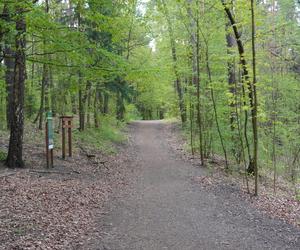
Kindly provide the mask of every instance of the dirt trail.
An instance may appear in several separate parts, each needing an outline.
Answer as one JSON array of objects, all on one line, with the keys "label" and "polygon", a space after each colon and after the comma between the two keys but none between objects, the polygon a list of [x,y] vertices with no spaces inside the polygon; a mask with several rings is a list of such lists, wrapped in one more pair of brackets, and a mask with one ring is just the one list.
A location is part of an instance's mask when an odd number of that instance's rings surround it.
[{"label": "dirt trail", "polygon": [[205,175],[204,170],[181,160],[176,159],[164,135],[165,123],[152,121],[153,122],[137,122],[131,125],[133,140],[133,150],[137,150],[138,162],[138,169],[132,174],[130,187],[113,200],[107,208],[107,214],[99,220],[101,231],[104,231],[102,239],[89,246],[89,249],[102,249],[117,250],[122,249],[135,250],[139,249],[152,250],[169,249],[173,250],[206,249],[300,249],[300,243],[299,239],[300,231],[278,220],[271,219],[255,210],[245,201],[232,196],[230,190],[218,193],[199,188],[192,180],[193,176]]}]

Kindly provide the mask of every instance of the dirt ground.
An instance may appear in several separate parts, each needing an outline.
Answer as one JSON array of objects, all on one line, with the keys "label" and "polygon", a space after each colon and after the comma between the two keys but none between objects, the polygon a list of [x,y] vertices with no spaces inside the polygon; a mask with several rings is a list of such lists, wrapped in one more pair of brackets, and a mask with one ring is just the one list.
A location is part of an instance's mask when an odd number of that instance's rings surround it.
[{"label": "dirt ground", "polygon": [[43,157],[43,145],[25,145],[26,159],[29,165],[27,169],[16,171],[0,169],[0,249],[54,249],[111,250],[134,249],[153,250],[169,249],[173,250],[206,249],[300,249],[300,232],[298,228],[263,213],[254,207],[251,200],[242,195],[238,186],[223,182],[206,189],[208,170],[182,156],[184,152],[175,141],[170,140],[170,125],[159,121],[135,122],[129,125],[129,139],[127,144],[119,145],[118,154],[109,156],[97,151],[83,152],[77,151],[73,158],[61,159],[57,153],[55,160],[56,167],[47,174],[42,163]]},{"label": "dirt ground", "polygon": [[[130,168],[134,166],[132,161],[134,157],[131,153],[130,143],[122,145],[117,145],[119,150],[117,155],[104,154],[98,150],[85,148],[84,152],[78,148],[74,147],[73,157],[63,160],[59,149],[55,149],[54,168],[45,169],[44,143],[38,136],[35,143],[25,140],[24,149],[25,169],[15,170],[7,169],[0,163],[0,249],[6,250],[17,249],[47,249],[51,250],[82,249],[82,245],[92,233],[99,238],[97,234],[99,230],[96,220],[103,212],[103,205],[110,200],[114,190],[122,190],[127,184],[125,180]],[[4,148],[7,143],[7,137],[0,137],[0,147]]]},{"label": "dirt ground", "polygon": [[195,177],[207,176],[206,170],[190,163],[177,156],[167,139],[166,126],[163,122],[150,121],[148,122],[136,122],[131,125],[132,139],[132,151],[136,151],[137,159],[136,168],[129,177],[129,186],[121,191],[118,195],[105,206],[105,215],[98,218],[98,227],[101,232],[99,238],[91,236],[90,240],[85,243],[83,249],[99,249],[108,250],[126,249],[131,250],[140,249],[151,250],[170,249],[174,250],[201,249],[300,249],[300,230],[280,220],[271,218],[253,207],[248,200],[236,195],[237,191],[232,185],[220,185],[214,189],[201,188],[193,181]]}]

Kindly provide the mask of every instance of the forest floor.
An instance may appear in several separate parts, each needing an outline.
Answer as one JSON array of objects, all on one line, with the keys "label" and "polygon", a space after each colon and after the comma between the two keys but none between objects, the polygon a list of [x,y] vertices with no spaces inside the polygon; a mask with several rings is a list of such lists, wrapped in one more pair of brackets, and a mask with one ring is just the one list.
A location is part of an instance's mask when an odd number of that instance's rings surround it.
[{"label": "forest floor", "polygon": [[[14,170],[7,169],[0,161],[0,250],[17,249],[85,249],[81,246],[91,232],[98,230],[95,220],[103,212],[102,207],[113,193],[113,190],[122,190],[127,185],[125,181],[127,175],[133,166],[131,161],[134,157],[129,149],[130,144],[125,141],[114,145],[118,154],[112,153],[109,145],[109,153],[74,141],[72,158],[67,157],[64,161],[61,157],[60,146],[56,145],[54,156],[54,168],[46,169],[46,163],[44,151],[43,132],[33,128],[26,128],[24,154],[26,169]],[[1,152],[7,151],[8,139],[7,133],[1,133],[0,138],[0,148]]]},{"label": "forest floor", "polygon": [[[60,156],[55,157],[55,169],[44,169],[43,143],[36,140],[31,140],[25,143],[25,158],[28,168],[21,170],[8,170],[0,166],[0,249],[108,249],[112,250],[125,249],[131,250],[138,249],[275,249],[300,249],[299,202],[283,196],[273,197],[262,192],[258,198],[247,195],[241,183],[227,175],[215,164],[215,168],[204,168],[199,166],[199,159],[193,157],[184,150],[184,142],[177,136],[179,132],[175,125],[163,122],[151,121],[147,122],[135,122],[129,125],[128,143],[116,145],[118,154],[102,154],[100,150],[76,148],[73,157],[62,160]],[[7,145],[7,138],[1,136],[0,145]]]}]

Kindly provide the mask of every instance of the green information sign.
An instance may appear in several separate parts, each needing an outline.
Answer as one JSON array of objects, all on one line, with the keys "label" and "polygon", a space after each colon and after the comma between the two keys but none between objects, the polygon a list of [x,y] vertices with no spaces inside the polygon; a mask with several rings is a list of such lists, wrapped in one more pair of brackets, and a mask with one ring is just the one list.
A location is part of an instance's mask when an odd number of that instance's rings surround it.
[{"label": "green information sign", "polygon": [[53,123],[52,112],[47,112],[47,122],[48,126],[47,130],[48,134],[47,133],[48,139],[48,149],[53,149],[54,147],[54,141],[53,134],[54,136],[53,129]]}]

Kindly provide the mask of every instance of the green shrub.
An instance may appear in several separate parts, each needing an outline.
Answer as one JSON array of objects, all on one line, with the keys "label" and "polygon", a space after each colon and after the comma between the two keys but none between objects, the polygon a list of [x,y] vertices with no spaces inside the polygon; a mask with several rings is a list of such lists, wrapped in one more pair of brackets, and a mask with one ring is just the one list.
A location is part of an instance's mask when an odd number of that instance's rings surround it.
[{"label": "green shrub", "polygon": [[5,152],[0,150],[0,161],[5,161],[7,157],[7,153]]}]

